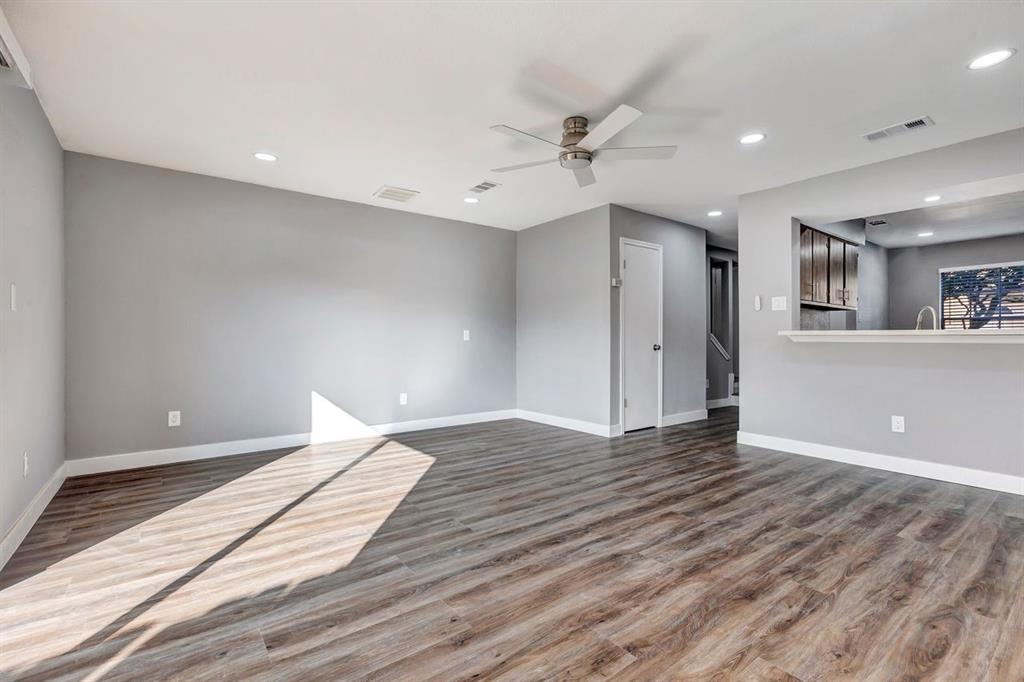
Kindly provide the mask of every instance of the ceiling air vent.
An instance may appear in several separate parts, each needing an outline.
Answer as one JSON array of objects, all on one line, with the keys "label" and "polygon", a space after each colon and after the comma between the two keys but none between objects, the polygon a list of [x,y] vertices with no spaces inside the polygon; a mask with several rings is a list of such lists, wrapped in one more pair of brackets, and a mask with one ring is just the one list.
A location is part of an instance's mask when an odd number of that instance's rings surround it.
[{"label": "ceiling air vent", "polygon": [[921,128],[933,126],[935,125],[934,121],[928,116],[924,116],[864,134],[862,137],[869,142],[896,136]]},{"label": "ceiling air vent", "polygon": [[872,219],[867,221],[867,224],[871,226],[877,226],[886,225],[887,221],[883,218]]},{"label": "ceiling air vent", "polygon": [[382,186],[372,194],[376,197],[404,203],[407,202],[419,194],[419,192],[412,190],[388,186]]},{"label": "ceiling air vent", "polygon": [[500,184],[489,181],[484,181],[479,184],[469,189],[469,191],[479,194],[495,188]]}]

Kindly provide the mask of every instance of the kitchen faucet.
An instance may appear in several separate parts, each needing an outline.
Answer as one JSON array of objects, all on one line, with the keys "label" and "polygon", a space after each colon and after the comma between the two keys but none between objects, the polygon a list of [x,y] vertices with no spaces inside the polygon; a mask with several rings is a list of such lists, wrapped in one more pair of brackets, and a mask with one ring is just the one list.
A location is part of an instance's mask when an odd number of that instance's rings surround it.
[{"label": "kitchen faucet", "polygon": [[916,321],[915,330],[920,330],[922,327],[922,318],[926,310],[931,312],[933,326],[932,327],[933,331],[938,329],[937,316],[936,309],[929,305],[925,305],[919,312]]}]

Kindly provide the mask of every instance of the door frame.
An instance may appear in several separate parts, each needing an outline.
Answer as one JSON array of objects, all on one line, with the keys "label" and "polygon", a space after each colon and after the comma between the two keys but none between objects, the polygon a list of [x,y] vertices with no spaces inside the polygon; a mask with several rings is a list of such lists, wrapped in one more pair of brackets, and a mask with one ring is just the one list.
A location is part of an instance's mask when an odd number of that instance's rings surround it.
[{"label": "door frame", "polygon": [[626,435],[625,422],[625,378],[625,350],[624,341],[625,319],[625,297],[622,292],[627,280],[621,264],[623,260],[624,247],[628,245],[636,247],[653,249],[658,255],[658,338],[657,343],[663,347],[658,353],[657,421],[656,428],[663,428],[663,358],[665,350],[663,338],[663,290],[664,286],[663,263],[663,245],[624,237],[619,238],[619,266],[620,276],[623,281],[623,288],[620,288],[619,305],[619,398],[618,402],[620,431],[622,436]]}]

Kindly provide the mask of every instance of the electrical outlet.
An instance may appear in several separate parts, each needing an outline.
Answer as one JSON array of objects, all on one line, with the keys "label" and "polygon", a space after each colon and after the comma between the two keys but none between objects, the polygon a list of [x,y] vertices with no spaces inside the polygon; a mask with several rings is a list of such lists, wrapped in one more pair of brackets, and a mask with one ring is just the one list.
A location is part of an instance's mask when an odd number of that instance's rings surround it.
[{"label": "electrical outlet", "polygon": [[406,405],[408,401],[408,398],[407,393],[404,393],[404,392],[399,394],[399,404],[402,405]]},{"label": "electrical outlet", "polygon": [[470,339],[470,330],[466,329],[467,330],[463,330],[463,340],[465,341],[469,341]]},{"label": "electrical outlet", "polygon": [[23,478],[27,478],[29,467],[29,452],[25,451],[23,454]]},{"label": "electrical outlet", "polygon": [[892,432],[899,433],[905,433],[905,421],[903,416],[891,416],[891,428]]},{"label": "electrical outlet", "polygon": [[706,378],[705,387],[706,389],[710,389],[710,379],[708,378]]},{"label": "electrical outlet", "polygon": [[181,411],[168,411],[168,427],[177,427],[181,425]]}]

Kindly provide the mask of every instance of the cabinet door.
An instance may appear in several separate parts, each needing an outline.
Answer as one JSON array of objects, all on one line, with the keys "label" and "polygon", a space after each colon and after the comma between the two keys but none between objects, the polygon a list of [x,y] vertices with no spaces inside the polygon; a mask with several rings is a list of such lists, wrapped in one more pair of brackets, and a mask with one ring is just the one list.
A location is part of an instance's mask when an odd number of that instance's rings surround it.
[{"label": "cabinet door", "polygon": [[858,250],[856,246],[849,244],[845,246],[845,305],[856,308],[858,300]]},{"label": "cabinet door", "polygon": [[813,301],[813,247],[812,243],[813,239],[813,230],[807,227],[801,227],[800,236],[800,300]]},{"label": "cabinet door", "polygon": [[835,305],[846,305],[844,276],[845,254],[845,243],[840,240],[829,237],[829,244],[828,303]]},{"label": "cabinet door", "polygon": [[828,236],[812,229],[812,300],[816,302],[827,303],[829,283],[828,278],[829,254]]}]

